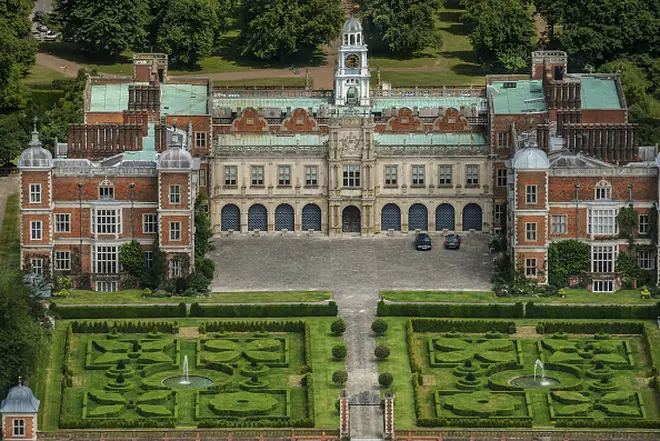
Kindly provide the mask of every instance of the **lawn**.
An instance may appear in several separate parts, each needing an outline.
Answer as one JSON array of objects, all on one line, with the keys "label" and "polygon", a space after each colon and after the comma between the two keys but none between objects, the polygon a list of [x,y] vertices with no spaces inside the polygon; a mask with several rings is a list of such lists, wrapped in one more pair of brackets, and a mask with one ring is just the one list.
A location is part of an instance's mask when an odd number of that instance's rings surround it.
[{"label": "lawn", "polygon": [[20,224],[19,217],[20,213],[19,200],[19,195],[15,193],[8,197],[6,205],[2,228],[0,232],[0,273],[5,274],[10,271],[18,270],[20,266]]},{"label": "lawn", "polygon": [[45,84],[50,83],[54,80],[60,80],[66,78],[64,74],[60,71],[55,70],[36,64],[31,67],[29,74],[22,81],[27,84]]},{"label": "lawn", "polygon": [[[342,338],[330,336],[329,328],[334,318],[312,318],[304,320],[310,330],[313,385],[312,394],[303,382],[305,359],[305,332],[297,330],[263,332],[245,331],[220,332],[231,320],[182,319],[174,333],[148,333],[134,329],[122,329],[122,333],[104,332],[84,333],[79,328],[73,335],[67,366],[73,373],[69,387],[64,389],[61,414],[59,408],[60,396],[59,381],[51,377],[61,371],[66,330],[71,322],[62,320],[57,323],[52,342],[53,349],[48,366],[40,366],[40,382],[34,390],[42,401],[41,430],[51,430],[85,420],[93,426],[95,421],[114,417],[130,421],[126,426],[135,427],[153,412],[161,413],[160,422],[176,421],[176,427],[189,427],[220,420],[233,420],[236,425],[247,419],[286,419],[297,420],[308,418],[308,409],[315,409],[315,428],[335,428],[338,414],[334,407],[340,389],[331,382],[332,372],[344,368],[344,363],[331,360],[331,348]],[[213,380],[213,385],[194,390],[183,388],[176,379],[164,386],[163,380],[182,373],[181,366],[187,356],[192,381]],[[314,396],[314,407],[308,405],[307,396]],[[136,324],[138,319],[119,322]],[[256,325],[259,329],[270,325]],[[250,321],[240,320],[243,325]]]},{"label": "lawn", "polygon": [[215,292],[206,297],[201,298],[181,297],[155,297],[143,298],[141,290],[135,289],[123,290],[115,292],[99,292],[73,289],[68,298],[53,298],[54,302],[61,304],[117,304],[182,303],[260,303],[315,302],[327,300],[331,297],[331,292],[327,291],[279,291],[257,292]]},{"label": "lawn", "polygon": [[380,296],[392,302],[436,302],[459,303],[509,303],[524,302],[566,304],[652,304],[657,303],[658,299],[641,299],[639,290],[621,290],[614,293],[594,293],[584,289],[566,289],[566,298],[556,297],[495,297],[492,292],[486,291],[381,291]]},{"label": "lawn", "polygon": [[[646,419],[656,421],[660,418],[657,393],[648,379],[649,355],[642,336],[634,335],[581,334],[577,335],[538,334],[518,328],[521,334],[465,333],[427,330],[413,333],[414,358],[421,367],[423,382],[419,387],[419,397],[423,418],[428,419],[424,427],[455,426],[487,427],[489,419],[496,425],[504,417],[506,425],[538,428],[565,427],[570,424],[608,424],[608,419],[617,420],[617,427],[636,427],[636,421]],[[392,389],[396,397],[395,425],[400,428],[416,428],[415,401],[406,336],[406,318],[387,318],[389,329],[385,336],[377,339],[390,345],[393,354],[387,361],[379,362],[379,372],[391,372],[394,377]],[[539,385],[542,372],[539,368],[536,382],[533,377],[536,360],[543,361],[548,381],[557,380],[559,384],[544,386]],[[660,342],[660,332],[647,325],[652,344],[657,347]],[[524,386],[511,385],[511,380],[529,376]],[[515,321],[518,326],[535,324],[536,320]],[[495,418],[488,412],[499,412]]]}]

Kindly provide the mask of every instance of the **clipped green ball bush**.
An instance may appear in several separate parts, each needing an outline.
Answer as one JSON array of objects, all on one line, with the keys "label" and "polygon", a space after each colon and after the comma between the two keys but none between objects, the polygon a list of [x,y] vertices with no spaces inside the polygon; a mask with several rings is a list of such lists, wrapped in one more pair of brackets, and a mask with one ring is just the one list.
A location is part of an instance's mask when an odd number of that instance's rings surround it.
[{"label": "clipped green ball bush", "polygon": [[346,325],[344,321],[340,318],[334,320],[331,325],[331,331],[333,335],[338,336],[339,336],[343,335],[346,330]]},{"label": "clipped green ball bush", "polygon": [[387,359],[390,355],[391,351],[388,345],[387,345],[383,343],[379,343],[376,347],[374,351],[374,354],[378,360],[383,360]]},{"label": "clipped green ball bush", "polygon": [[332,373],[332,382],[339,386],[343,386],[347,381],[348,379],[348,375],[346,371],[344,370],[338,370]]},{"label": "clipped green ball bush", "polygon": [[384,319],[378,318],[373,321],[371,326],[371,330],[378,335],[384,335],[388,328],[388,324]]},{"label": "clipped green ball bush", "polygon": [[384,388],[387,388],[391,386],[393,382],[393,375],[390,373],[386,372],[379,374],[378,381],[380,386]]},{"label": "clipped green ball bush", "polygon": [[342,344],[335,345],[332,349],[332,355],[335,360],[340,361],[345,359],[347,355],[347,347],[345,344],[341,343]]}]

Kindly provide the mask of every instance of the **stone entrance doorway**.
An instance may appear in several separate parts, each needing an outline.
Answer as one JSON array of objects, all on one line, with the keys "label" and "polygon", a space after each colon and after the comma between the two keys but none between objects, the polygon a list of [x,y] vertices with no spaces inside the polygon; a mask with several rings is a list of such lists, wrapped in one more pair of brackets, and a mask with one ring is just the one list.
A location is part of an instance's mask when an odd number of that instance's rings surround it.
[{"label": "stone entrance doorway", "polygon": [[346,207],[342,212],[342,232],[347,233],[357,233],[361,232],[361,214],[360,209],[355,206],[351,205]]}]

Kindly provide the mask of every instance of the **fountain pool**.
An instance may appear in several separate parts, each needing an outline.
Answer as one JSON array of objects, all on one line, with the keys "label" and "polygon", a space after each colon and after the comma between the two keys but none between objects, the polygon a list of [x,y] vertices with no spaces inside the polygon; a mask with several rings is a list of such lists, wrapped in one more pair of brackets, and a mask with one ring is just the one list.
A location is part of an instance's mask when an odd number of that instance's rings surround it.
[{"label": "fountain pool", "polygon": [[165,378],[161,383],[173,389],[200,389],[205,388],[210,386],[214,383],[210,378],[199,375],[194,375],[187,375],[189,376],[178,375]]}]

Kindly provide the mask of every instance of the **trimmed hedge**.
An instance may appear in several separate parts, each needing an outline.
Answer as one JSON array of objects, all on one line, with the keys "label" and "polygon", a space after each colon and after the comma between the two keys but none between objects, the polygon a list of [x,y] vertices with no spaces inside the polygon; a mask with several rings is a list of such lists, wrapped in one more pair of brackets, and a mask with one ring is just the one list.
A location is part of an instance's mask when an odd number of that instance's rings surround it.
[{"label": "trimmed hedge", "polygon": [[580,418],[558,418],[555,423],[556,427],[575,428],[655,428],[660,428],[660,420],[656,419],[624,418],[610,418],[602,419]]},{"label": "trimmed hedge", "polygon": [[55,315],[61,319],[79,319],[84,318],[88,319],[107,318],[153,318],[176,317],[187,317],[185,302],[177,305],[133,305],[111,306],[65,306],[52,303],[50,309]]},{"label": "trimmed hedge", "polygon": [[542,325],[545,334],[552,334],[558,332],[585,334],[607,333],[612,334],[642,334],[644,331],[644,324],[641,322],[613,322],[609,321],[587,322],[556,322],[540,322],[537,326],[537,331]]},{"label": "trimmed hedge", "polygon": [[535,304],[531,302],[526,305],[525,312],[525,318],[547,318],[560,319],[564,318],[577,319],[637,319],[641,320],[648,319],[655,319],[659,315],[660,309],[660,304],[652,305],[566,305],[544,304]]},{"label": "trimmed hedge", "polygon": [[177,423],[177,419],[173,417],[169,418],[145,418],[135,419],[103,418],[82,419],[74,418],[61,418],[59,424],[59,428],[81,429],[98,428],[105,428],[109,429],[116,428],[175,428]]},{"label": "trimmed hedge", "polygon": [[512,304],[457,304],[439,303],[429,304],[407,303],[387,303],[381,299],[377,305],[377,316],[437,317],[447,317],[486,318],[524,318],[524,313],[523,303],[519,302]]},{"label": "trimmed hedge", "polygon": [[90,322],[83,321],[81,322],[75,321],[71,323],[72,332],[77,333],[98,333],[109,334],[106,338],[111,339],[121,338],[121,333],[126,333],[130,334],[137,333],[147,333],[155,331],[172,334],[178,332],[179,326],[177,322],[161,322],[143,321],[135,322],[131,321],[117,322],[110,323],[105,321],[101,322],[100,321]]},{"label": "trimmed hedge", "polygon": [[476,333],[484,333],[493,330],[499,332],[509,334],[512,330],[514,333],[516,329],[515,322],[504,320],[452,320],[430,319],[411,319],[412,327],[414,332],[445,332],[454,331]]},{"label": "trimmed hedge", "polygon": [[334,300],[324,304],[251,304],[229,305],[209,305],[193,303],[190,310],[190,317],[294,317],[336,316],[338,313],[338,308]]}]

